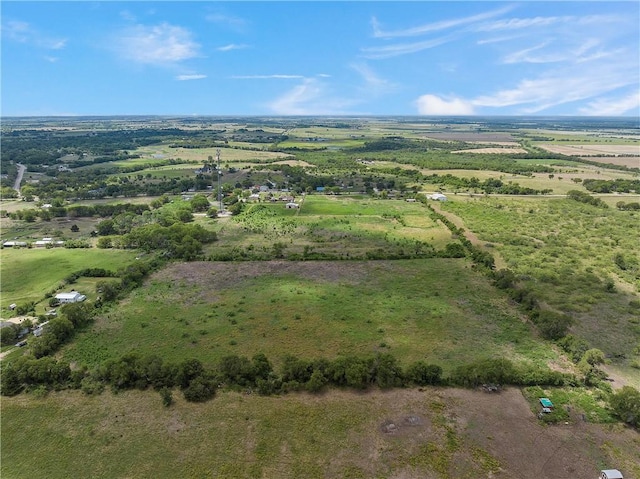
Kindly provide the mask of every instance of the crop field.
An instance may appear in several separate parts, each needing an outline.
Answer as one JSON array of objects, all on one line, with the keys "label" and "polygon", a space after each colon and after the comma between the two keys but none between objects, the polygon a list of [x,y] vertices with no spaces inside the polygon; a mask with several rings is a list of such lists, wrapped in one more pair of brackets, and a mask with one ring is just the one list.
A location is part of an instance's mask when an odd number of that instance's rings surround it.
[{"label": "crop field", "polygon": [[274,242],[281,242],[286,248],[287,254],[303,254],[306,248],[307,253],[326,254],[342,259],[365,258],[366,254],[380,249],[387,253],[396,252],[403,256],[426,251],[427,247],[439,251],[451,242],[451,234],[445,226],[431,219],[428,210],[419,203],[409,203],[398,200],[381,200],[352,196],[306,195],[301,203],[300,209],[286,209],[283,203],[249,204],[243,214],[237,217],[221,219],[208,226],[217,232],[220,241],[210,247],[208,252],[214,254],[240,247],[256,252],[272,248]]},{"label": "crop field", "polygon": [[413,261],[335,262],[290,262],[282,261],[231,263],[202,262],[175,264],[153,275],[143,287],[133,292],[128,300],[100,316],[91,330],[78,336],[77,340],[65,349],[64,358],[88,365],[131,351],[160,354],[169,361],[195,357],[209,365],[228,354],[252,355],[260,351],[270,355],[276,364],[287,353],[310,359],[322,357],[331,358],[346,354],[367,354],[389,350],[403,362],[423,359],[440,364],[446,370],[474,359],[499,356],[538,365],[557,360],[557,354],[543,342],[535,338],[512,305],[463,259],[430,259]]},{"label": "crop field", "polygon": [[285,153],[264,151],[246,150],[234,148],[170,148],[167,146],[161,146],[157,147],[147,147],[138,149],[133,152],[148,156],[155,155],[162,155],[162,159],[181,159],[189,162],[194,161],[203,163],[207,161],[210,155],[215,161],[217,150],[220,150],[221,161],[224,163],[249,162],[254,161],[261,162],[267,160],[271,161],[290,157],[291,155]]},{"label": "crop field", "polygon": [[2,267],[0,278],[0,289],[2,293],[2,305],[3,309],[12,303],[21,304],[30,301],[40,301],[47,292],[56,290],[64,278],[73,272],[87,268],[103,268],[111,270],[115,270],[128,264],[135,259],[136,252],[123,250],[79,249],[52,248],[34,249],[5,249],[0,250],[0,263]]},{"label": "crop field", "polygon": [[635,165],[628,165],[638,167],[640,160],[640,144],[618,144],[601,143],[597,144],[572,145],[570,144],[565,145],[557,144],[540,144],[539,146],[551,152],[564,154],[564,155],[585,157],[606,155],[617,156],[629,156],[630,161],[635,160]]}]

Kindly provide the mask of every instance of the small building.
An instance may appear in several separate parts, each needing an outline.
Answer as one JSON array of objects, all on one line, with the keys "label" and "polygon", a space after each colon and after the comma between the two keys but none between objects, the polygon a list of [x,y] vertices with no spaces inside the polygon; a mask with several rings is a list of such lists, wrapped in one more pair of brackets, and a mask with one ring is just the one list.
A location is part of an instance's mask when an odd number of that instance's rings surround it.
[{"label": "small building", "polygon": [[69,293],[58,293],[55,297],[60,303],[65,304],[81,302],[85,300],[87,296],[74,291]]},{"label": "small building", "polygon": [[404,201],[409,202],[416,202],[416,199],[414,198],[408,198]]},{"label": "small building", "polygon": [[599,479],[624,479],[622,474],[619,470],[615,469],[610,469],[606,470],[601,470],[600,474]]},{"label": "small building", "polygon": [[13,311],[14,310],[16,309],[17,305],[16,303],[12,303],[9,305],[9,309]]},{"label": "small building", "polygon": [[2,244],[3,247],[25,247],[27,246],[27,242],[19,241],[7,241]]},{"label": "small building", "polygon": [[429,195],[429,199],[439,201],[447,201],[447,197],[444,194],[440,193],[435,193],[431,195]]},{"label": "small building", "polygon": [[297,209],[299,208],[299,204],[298,203],[290,202],[291,203],[286,203],[285,207],[288,209]]},{"label": "small building", "polygon": [[545,397],[541,398],[539,398],[539,401],[543,408],[548,408],[546,409],[552,410],[554,409],[554,405],[553,405],[552,401]]}]

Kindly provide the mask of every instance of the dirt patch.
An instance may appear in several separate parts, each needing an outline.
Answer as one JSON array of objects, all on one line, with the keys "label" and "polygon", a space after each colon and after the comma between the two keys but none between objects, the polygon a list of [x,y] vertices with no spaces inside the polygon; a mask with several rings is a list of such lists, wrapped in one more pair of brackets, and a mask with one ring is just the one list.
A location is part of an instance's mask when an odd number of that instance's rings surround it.
[{"label": "dirt patch", "polygon": [[464,153],[487,154],[523,154],[528,152],[524,148],[516,147],[488,147],[486,148],[481,148],[460,150],[452,151],[452,153]]},{"label": "dirt patch", "polygon": [[514,138],[510,133],[504,132],[492,132],[488,133],[482,132],[456,132],[452,131],[450,132],[429,132],[426,137],[438,140],[449,141],[479,142],[486,143],[494,143],[494,144],[507,142],[509,143],[514,142]]},{"label": "dirt patch", "polygon": [[[178,279],[188,284],[200,285],[206,284],[215,289],[226,289],[253,278],[266,275],[271,276],[297,276],[318,281],[335,282],[344,282],[348,284],[356,284],[368,277],[372,270],[372,265],[367,262],[351,262],[347,268],[343,262],[322,261],[304,262],[279,261],[242,262],[199,262],[175,263],[151,276],[150,280],[174,281]],[[376,268],[385,268],[384,262],[376,262]]]}]

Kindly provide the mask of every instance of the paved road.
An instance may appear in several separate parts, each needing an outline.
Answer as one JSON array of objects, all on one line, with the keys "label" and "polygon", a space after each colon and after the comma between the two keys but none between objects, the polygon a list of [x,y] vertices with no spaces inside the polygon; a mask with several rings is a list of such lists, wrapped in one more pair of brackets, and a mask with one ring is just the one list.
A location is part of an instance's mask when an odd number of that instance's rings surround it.
[{"label": "paved road", "polygon": [[26,172],[26,166],[23,165],[19,163],[17,163],[18,173],[14,185],[13,189],[20,193],[20,187],[24,173]]}]

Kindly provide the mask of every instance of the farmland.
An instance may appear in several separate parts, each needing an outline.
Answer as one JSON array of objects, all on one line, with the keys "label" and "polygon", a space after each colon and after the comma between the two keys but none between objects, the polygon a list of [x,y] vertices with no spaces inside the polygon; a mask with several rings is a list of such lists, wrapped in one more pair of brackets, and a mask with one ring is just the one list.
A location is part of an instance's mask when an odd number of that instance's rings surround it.
[{"label": "farmland", "polygon": [[[3,124],[3,193],[11,189],[16,160],[28,167],[19,198],[0,202],[1,240],[24,241],[28,246],[0,249],[2,318],[19,316],[8,304],[14,303],[36,322],[43,322],[54,292],[75,288],[89,297],[78,309],[59,307],[60,318],[42,339],[28,336],[26,348],[3,343],[2,475],[9,477],[82,477],[81,464],[93,463],[92,477],[465,477],[538,477],[546,467],[564,476],[588,477],[614,462],[631,477],[640,475],[635,459],[640,452],[637,432],[611,404],[623,386],[639,387],[640,349],[640,255],[638,248],[640,141],[635,123],[625,120],[531,120],[522,128],[504,119],[330,118],[212,118],[150,118],[146,124],[124,118],[66,120],[63,129],[52,119],[26,119]],[[553,398],[558,414],[537,419],[537,396]],[[34,243],[47,236],[65,245],[38,249]],[[435,191],[447,195],[443,202],[429,198]],[[499,383],[498,392],[487,392],[486,383]],[[541,443],[563,454],[540,452]]]}]

